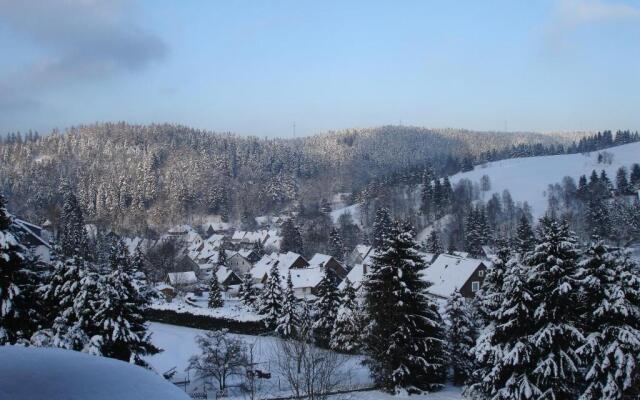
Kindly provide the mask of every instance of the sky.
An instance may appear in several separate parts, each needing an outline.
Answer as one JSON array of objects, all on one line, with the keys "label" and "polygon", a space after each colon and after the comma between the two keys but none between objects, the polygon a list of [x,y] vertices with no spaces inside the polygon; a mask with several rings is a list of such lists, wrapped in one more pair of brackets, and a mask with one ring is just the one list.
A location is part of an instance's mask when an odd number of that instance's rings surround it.
[{"label": "sky", "polygon": [[0,133],[34,130],[47,134],[51,129],[96,122],[176,123],[202,129],[268,137],[302,136],[331,130],[392,124],[499,131],[562,131],[640,128],[640,1],[570,0],[503,1],[420,1],[295,0],[285,1],[53,0],[0,0]]}]

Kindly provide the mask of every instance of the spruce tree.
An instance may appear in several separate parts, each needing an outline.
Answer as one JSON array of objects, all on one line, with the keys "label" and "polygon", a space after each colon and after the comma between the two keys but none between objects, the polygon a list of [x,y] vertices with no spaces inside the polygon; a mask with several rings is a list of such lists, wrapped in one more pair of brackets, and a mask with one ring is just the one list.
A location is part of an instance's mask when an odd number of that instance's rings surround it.
[{"label": "spruce tree", "polygon": [[89,252],[89,242],[85,228],[84,218],[75,194],[67,182],[63,182],[61,189],[63,196],[63,202],[61,218],[61,223],[59,243],[60,243],[62,254],[67,257],[79,256],[86,260],[91,260]]},{"label": "spruce tree", "polygon": [[452,296],[447,300],[446,308],[449,324],[447,331],[447,338],[450,364],[453,375],[453,384],[460,385],[466,383],[473,370],[473,364],[471,351],[475,343],[475,330],[469,307],[469,306],[457,289]]},{"label": "spruce tree", "polygon": [[283,300],[280,275],[276,263],[271,268],[270,272],[260,298],[259,311],[260,314],[265,316],[264,322],[268,328],[275,329],[282,311],[282,300]]},{"label": "spruce tree", "polygon": [[466,218],[465,229],[465,250],[473,257],[479,256],[482,252],[482,242],[483,244],[482,229],[483,231],[480,209],[471,207]]},{"label": "spruce tree", "polygon": [[519,253],[524,255],[526,253],[532,250],[535,246],[535,236],[528,219],[524,213],[520,217],[516,233],[515,244],[515,250]]},{"label": "spruce tree", "polygon": [[423,177],[423,181],[421,193],[421,203],[420,210],[422,214],[426,216],[428,220],[430,220],[433,206],[433,186],[432,182],[433,178],[433,175],[430,170],[426,170]]},{"label": "spruce tree", "polygon": [[405,231],[395,224],[387,238],[385,245],[374,257],[369,277],[365,282],[365,307],[369,322],[363,342],[366,348],[367,360],[374,381],[384,389],[394,392],[399,390],[418,391],[439,389],[445,381],[447,364],[444,323],[438,311],[438,307],[426,292],[429,284],[421,279],[420,272],[424,266],[424,262],[417,252],[417,247],[410,231]]},{"label": "spruce tree", "polygon": [[579,266],[576,276],[582,289],[579,303],[583,311],[582,320],[586,338],[585,344],[577,350],[586,368],[586,386],[580,398],[586,400],[604,399],[609,400],[616,400],[639,395],[640,371],[638,356],[640,352],[640,279],[638,272],[625,254],[613,251],[601,241],[596,241],[591,244]]},{"label": "spruce tree", "polygon": [[372,246],[377,249],[382,247],[384,244],[385,237],[388,233],[391,227],[391,220],[388,209],[383,207],[377,210],[373,228]]},{"label": "spruce tree", "polygon": [[25,249],[11,231],[12,221],[12,216],[8,213],[4,196],[0,193],[0,345],[7,344],[14,344],[19,341],[28,340],[31,332],[34,328],[32,320],[36,317],[32,302],[34,298],[32,289],[35,278],[33,273],[29,271],[25,254]]},{"label": "spruce tree", "polygon": [[426,251],[435,255],[438,255],[444,253],[444,248],[439,238],[437,231],[434,229],[432,229],[427,240]]},{"label": "spruce tree", "polygon": [[226,247],[223,243],[219,248],[218,255],[217,266],[226,266],[227,262],[227,256]]},{"label": "spruce tree", "polygon": [[336,258],[336,259],[341,260],[344,258],[344,245],[341,237],[339,232],[336,228],[332,228],[329,238],[329,254]]},{"label": "spruce tree", "polygon": [[258,294],[257,290],[253,284],[253,280],[251,274],[247,273],[243,277],[243,281],[240,287],[240,293],[239,293],[241,301],[243,304],[251,309],[256,309],[258,301]]},{"label": "spruce tree", "polygon": [[99,297],[96,302],[95,322],[99,330],[96,334],[98,338],[92,337],[90,342],[99,343],[101,355],[146,366],[142,356],[155,353],[159,350],[151,343],[147,325],[143,314],[147,305],[146,301],[134,285],[126,247],[121,240],[116,240],[110,253],[109,260],[111,272],[99,281]]},{"label": "spruce tree", "polygon": [[284,295],[284,300],[280,317],[278,319],[278,324],[276,328],[276,333],[283,338],[297,338],[300,332],[300,322],[297,309],[297,300],[295,295],[290,271],[287,277],[287,284]]},{"label": "spruce tree", "polygon": [[331,338],[331,334],[338,309],[340,305],[340,299],[338,291],[332,276],[328,274],[325,268],[323,277],[317,287],[317,297],[314,303],[314,313],[313,334],[316,344],[322,347],[328,347]]},{"label": "spruce tree", "polygon": [[359,314],[359,307],[356,298],[356,292],[352,284],[347,277],[344,282],[345,286],[341,292],[341,300],[331,334],[330,347],[335,350],[347,353],[352,353],[356,351],[360,348],[360,340],[362,327],[361,324],[361,317]]},{"label": "spruce tree", "polygon": [[209,292],[208,307],[212,309],[219,308],[223,307],[224,303],[217,274],[217,267],[212,273],[209,284]]},{"label": "spruce tree", "polygon": [[511,255],[510,250],[505,243],[502,243],[492,261],[485,272],[485,276],[480,289],[474,298],[474,306],[479,318],[487,324],[495,318],[495,314],[502,303],[504,295],[503,292],[503,285],[507,270],[507,264]]},{"label": "spruce tree", "polygon": [[630,177],[630,185],[631,185],[633,189],[640,190],[640,164],[636,163],[634,163],[631,168]]},{"label": "spruce tree", "polygon": [[282,226],[281,231],[282,235],[282,239],[280,247],[280,251],[285,253],[290,251],[299,254],[304,254],[304,249],[302,237],[299,227],[297,226],[292,218],[285,220]]},{"label": "spruce tree", "polygon": [[616,183],[617,193],[620,195],[625,195],[630,194],[631,190],[629,182],[627,178],[627,172],[624,167],[620,167],[617,171],[616,176]]},{"label": "spruce tree", "polygon": [[518,255],[509,260],[503,286],[504,298],[498,310],[490,316],[490,322],[479,337],[473,350],[477,367],[473,374],[474,383],[467,389],[468,393],[484,399],[507,400],[528,400],[544,398],[533,373],[536,367],[536,347],[529,338],[532,332],[531,321],[534,314],[535,304],[527,283],[527,268],[522,264]]},{"label": "spruce tree", "polygon": [[531,288],[533,301],[536,306],[531,323],[533,330],[529,339],[535,346],[535,352],[531,358],[535,366],[529,373],[539,389],[548,396],[553,396],[558,399],[575,398],[579,383],[578,358],[575,351],[583,342],[583,338],[577,326],[578,315],[576,311],[577,287],[573,280],[576,271],[579,252],[574,235],[569,230],[567,223],[557,221],[549,217],[541,219],[537,245],[526,261],[530,268],[527,285]]}]

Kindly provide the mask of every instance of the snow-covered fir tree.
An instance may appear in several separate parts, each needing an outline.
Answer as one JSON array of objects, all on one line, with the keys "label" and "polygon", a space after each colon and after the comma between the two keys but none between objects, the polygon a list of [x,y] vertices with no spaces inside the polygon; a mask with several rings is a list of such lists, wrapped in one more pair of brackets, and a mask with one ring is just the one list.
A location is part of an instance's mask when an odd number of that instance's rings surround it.
[{"label": "snow-covered fir tree", "polygon": [[222,296],[220,285],[217,275],[217,268],[212,272],[209,284],[209,290],[208,307],[212,309],[223,307],[224,303]]},{"label": "snow-covered fir tree", "polygon": [[285,253],[290,251],[299,254],[304,254],[304,249],[302,235],[299,228],[295,223],[294,218],[289,218],[282,224],[281,231],[282,239],[280,247],[280,251]]},{"label": "snow-covered fir tree", "polygon": [[591,245],[580,263],[576,278],[581,284],[582,289],[579,304],[584,313],[582,319],[586,337],[585,344],[576,351],[584,363],[586,387],[580,396],[580,400],[620,400],[624,398],[631,398],[640,394],[640,332],[640,280],[636,266],[631,263],[628,256],[619,251],[613,251],[601,241],[595,241]]},{"label": "snow-covered fir tree", "polygon": [[350,353],[358,351],[361,345],[362,321],[362,317],[359,313],[360,309],[357,299],[355,290],[349,279],[345,277],[344,286],[341,292],[341,300],[331,334],[330,344],[330,348],[341,352]]},{"label": "snow-covered fir tree", "polygon": [[503,300],[503,285],[506,272],[507,264],[511,255],[510,249],[505,243],[501,243],[497,252],[485,272],[485,276],[479,291],[476,294],[473,301],[475,310],[479,317],[487,324],[493,318],[492,316],[499,308]]},{"label": "snow-covered fir tree", "polygon": [[250,273],[246,273],[243,277],[239,292],[240,299],[243,304],[251,309],[255,309],[257,305],[258,301],[258,292],[257,288],[253,285],[253,279]]},{"label": "snow-covered fir tree", "polygon": [[159,350],[151,343],[147,325],[143,315],[145,309],[147,305],[146,300],[140,293],[134,284],[127,248],[121,240],[116,240],[112,247],[109,258],[111,272],[100,279],[98,287],[99,291],[99,296],[96,302],[94,319],[99,330],[91,340],[90,346],[99,347],[101,355],[146,366],[142,356],[155,353]]},{"label": "snow-covered fir tree", "polygon": [[432,229],[427,239],[426,244],[426,251],[435,255],[438,255],[444,253],[444,247],[441,242],[438,233],[435,229]]},{"label": "snow-covered fir tree", "polygon": [[275,329],[281,314],[283,297],[282,293],[281,280],[279,270],[276,264],[274,263],[270,270],[268,277],[261,294],[259,302],[259,313],[265,316],[264,323],[271,329]]},{"label": "snow-covered fir tree", "polygon": [[388,208],[382,207],[377,210],[375,219],[373,227],[372,238],[372,246],[377,249],[383,247],[385,239],[391,228],[392,223]]},{"label": "snow-covered fir tree", "polygon": [[218,253],[217,266],[226,266],[227,264],[227,256],[226,245],[222,244],[219,249]]},{"label": "snow-covered fir tree", "polygon": [[76,257],[71,256],[56,262],[54,270],[49,280],[40,290],[43,294],[43,300],[51,312],[52,326],[52,346],[81,351],[88,351],[91,337],[95,335],[98,331],[94,318],[96,311],[96,305],[98,294],[98,276],[90,268],[89,264],[80,256]]},{"label": "snow-covered fir tree", "polygon": [[89,252],[89,242],[85,228],[85,224],[83,214],[75,194],[68,183],[64,181],[61,187],[61,191],[63,195],[63,201],[59,242],[61,249],[63,255],[68,257],[79,256],[86,260],[91,260]]},{"label": "snow-covered fir tree", "polygon": [[331,334],[338,309],[340,305],[340,296],[333,277],[325,269],[323,277],[317,287],[317,297],[314,303],[314,312],[313,335],[316,344],[322,347],[328,347],[331,339]]},{"label": "snow-covered fir tree", "polygon": [[34,328],[33,319],[37,316],[34,307],[33,284],[35,280],[34,274],[29,270],[25,249],[11,231],[12,222],[12,216],[8,213],[4,196],[0,193],[0,345],[7,344],[14,344],[19,341],[28,340],[31,332]]},{"label": "snow-covered fir tree", "polygon": [[300,329],[300,321],[298,315],[297,304],[290,272],[288,273],[287,280],[281,314],[278,320],[278,324],[276,328],[276,333],[283,338],[293,338],[298,337]]},{"label": "snow-covered fir tree", "polygon": [[551,398],[563,399],[575,398],[580,384],[579,361],[575,351],[583,342],[583,337],[577,325],[578,321],[576,306],[579,288],[573,279],[576,272],[579,250],[576,243],[576,239],[566,222],[561,222],[549,217],[543,217],[540,222],[537,246],[525,260],[530,269],[527,278],[535,306],[530,324],[532,330],[529,340],[535,347],[535,352],[530,355],[535,367],[530,371],[530,376],[542,393]]},{"label": "snow-covered fir tree", "polygon": [[522,264],[520,258],[516,255],[509,260],[503,286],[503,300],[498,310],[490,315],[491,321],[480,334],[473,349],[476,366],[473,376],[474,383],[466,390],[471,398],[505,400],[529,400],[541,398],[542,391],[538,386],[532,373],[536,367],[535,346],[530,340],[531,326],[535,306],[533,297],[527,286],[527,267]]},{"label": "snow-covered fir tree", "polygon": [[398,224],[394,224],[385,242],[384,246],[374,257],[369,278],[365,282],[365,305],[369,323],[363,340],[372,376],[376,384],[390,391],[407,390],[411,391],[434,390],[440,388],[445,381],[447,365],[445,331],[444,323],[433,300],[426,293],[429,284],[421,279],[420,271],[424,266],[424,262],[418,253],[411,230],[404,229]]},{"label": "snow-covered fir tree", "polygon": [[515,245],[515,250],[522,254],[526,253],[532,250],[535,246],[535,236],[532,228],[526,215],[523,213],[520,218],[516,232]]},{"label": "snow-covered fir tree", "polygon": [[344,244],[340,235],[339,231],[334,227],[331,231],[329,237],[329,254],[336,258],[338,260],[342,260],[344,257]]},{"label": "snow-covered fir tree", "polygon": [[471,314],[469,305],[457,289],[452,296],[447,300],[446,308],[446,312],[449,322],[447,333],[447,338],[450,366],[452,370],[452,377],[455,385],[461,385],[466,383],[473,370],[472,349],[475,344],[475,329]]}]

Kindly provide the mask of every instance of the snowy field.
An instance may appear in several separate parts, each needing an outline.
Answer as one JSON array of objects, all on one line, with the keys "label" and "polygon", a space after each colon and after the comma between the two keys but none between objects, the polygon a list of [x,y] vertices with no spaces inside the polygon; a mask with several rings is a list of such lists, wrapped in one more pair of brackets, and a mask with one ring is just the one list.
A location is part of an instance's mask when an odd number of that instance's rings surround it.
[{"label": "snowy field", "polygon": [[[580,174],[589,176],[594,169],[599,172],[605,170],[610,179],[614,182],[617,169],[623,166],[628,170],[633,163],[640,163],[640,143],[631,143],[588,154],[578,154],[517,158],[488,163],[483,166],[478,166],[472,171],[456,174],[450,178],[452,185],[464,178],[478,183],[483,175],[488,175],[491,183],[491,190],[484,193],[484,201],[488,200],[494,192],[500,194],[507,188],[516,202],[527,201],[532,209],[533,217],[538,218],[543,216],[547,208],[548,201],[546,194],[549,184],[560,183],[565,176],[573,177],[577,184]],[[611,164],[598,163],[598,153],[604,151],[613,154],[613,160]]]},{"label": "snowy field", "polygon": [[177,297],[170,302],[159,301],[152,304],[151,308],[157,310],[167,310],[174,311],[178,313],[189,313],[193,315],[199,315],[217,318],[222,318],[240,321],[259,321],[263,317],[247,309],[238,298],[227,297],[227,294],[223,292],[224,306],[219,308],[213,309],[208,308],[208,292],[204,292],[202,296],[192,296],[192,305],[186,303],[182,297]]},{"label": "snowy field", "polygon": [[[165,351],[147,358],[147,360],[157,372],[162,373],[175,368],[177,372],[172,381],[177,382],[191,381],[190,383],[180,386],[189,393],[196,391],[202,393],[203,383],[197,380],[190,371],[187,371],[188,361],[191,356],[200,353],[195,341],[196,335],[203,335],[206,331],[202,330],[159,323],[150,323],[150,331],[152,335],[152,342]],[[266,336],[233,335],[242,339],[247,345],[255,344],[255,357],[260,364],[257,368],[263,371],[272,372],[271,379],[261,380],[262,386],[261,390],[263,394],[272,396],[288,393],[288,387],[284,380],[275,373],[275,367],[273,363],[275,353],[279,339],[274,337]],[[358,356],[346,356],[347,358],[340,372],[342,380],[346,386],[356,386],[365,387],[371,384],[368,369],[360,364],[362,358]],[[230,388],[229,393],[230,397],[243,398],[237,389]],[[215,398],[211,390],[210,398]],[[238,379],[231,385],[238,383]]]},{"label": "snowy field", "polygon": [[[560,183],[565,176],[571,176],[577,183],[580,175],[585,175],[589,176],[594,169],[599,172],[605,170],[610,179],[614,182],[617,169],[623,166],[629,170],[632,163],[640,163],[640,142],[613,147],[597,152],[586,154],[577,154],[516,158],[493,162],[477,167],[472,171],[456,174],[450,177],[452,185],[464,178],[478,183],[483,175],[489,175],[492,190],[483,193],[485,202],[495,193],[501,194],[503,190],[508,189],[514,201],[519,202],[527,201],[531,207],[534,219],[543,216],[547,208],[548,202],[546,192],[550,184]],[[355,222],[359,223],[360,215],[359,205],[355,204],[331,211],[332,220],[336,222],[339,216],[347,212],[351,213]],[[598,163],[598,153],[606,152],[613,154],[613,160],[611,164]]]}]

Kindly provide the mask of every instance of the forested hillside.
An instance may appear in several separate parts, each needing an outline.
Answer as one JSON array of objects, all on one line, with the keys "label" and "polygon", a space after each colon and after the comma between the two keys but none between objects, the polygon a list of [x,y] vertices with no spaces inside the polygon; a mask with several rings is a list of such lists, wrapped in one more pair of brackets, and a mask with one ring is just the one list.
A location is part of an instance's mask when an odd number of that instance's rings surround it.
[{"label": "forested hillside", "polygon": [[467,169],[481,161],[520,155],[558,154],[579,149],[573,140],[583,136],[558,136],[527,133],[515,134],[453,130],[436,130],[398,126],[348,130],[295,139],[265,139],[207,132],[176,125],[131,125],[123,122],[74,127],[63,133],[55,132],[45,136],[10,134],[0,146],[0,188],[10,199],[10,206],[19,215],[37,222],[49,219],[55,224],[60,210],[60,186],[64,179],[75,189],[88,221],[124,231],[144,231],[186,221],[195,215],[217,213],[232,221],[248,221],[254,216],[281,210],[292,205],[316,205],[338,192],[357,193],[373,182],[380,182],[399,174],[418,173],[429,165],[439,176]]}]

